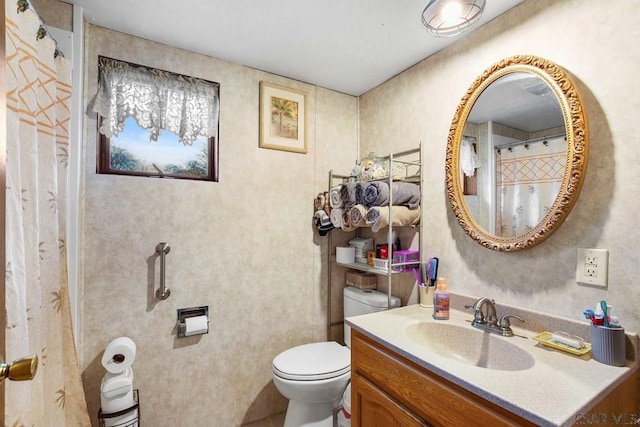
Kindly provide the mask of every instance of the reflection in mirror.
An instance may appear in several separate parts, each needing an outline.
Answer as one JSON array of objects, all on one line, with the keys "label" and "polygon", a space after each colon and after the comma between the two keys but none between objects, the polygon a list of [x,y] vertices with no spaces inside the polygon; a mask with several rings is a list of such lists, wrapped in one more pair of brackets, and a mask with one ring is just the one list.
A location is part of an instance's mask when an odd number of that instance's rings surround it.
[{"label": "reflection in mirror", "polygon": [[588,132],[586,118],[579,94],[567,74],[556,64],[536,56],[514,56],[494,64],[475,80],[460,102],[451,125],[447,145],[446,174],[448,197],[456,218],[466,234],[483,246],[497,251],[515,251],[535,246],[552,234],[564,220],[575,203],[581,187],[586,169],[588,149]]},{"label": "reflection in mirror", "polygon": [[488,87],[476,101],[465,124],[460,155],[462,180],[475,182],[475,195],[465,190],[465,201],[470,212],[481,227],[492,234],[511,237],[518,236],[533,228],[541,221],[559,193],[566,162],[566,136],[562,111],[557,97],[548,85],[538,76],[523,72],[514,72],[499,78]]}]

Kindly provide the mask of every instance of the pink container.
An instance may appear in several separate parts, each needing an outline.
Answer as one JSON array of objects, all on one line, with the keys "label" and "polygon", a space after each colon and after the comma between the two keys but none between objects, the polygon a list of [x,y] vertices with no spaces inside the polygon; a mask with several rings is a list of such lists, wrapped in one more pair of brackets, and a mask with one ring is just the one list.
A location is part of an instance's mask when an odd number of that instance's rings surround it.
[{"label": "pink container", "polygon": [[420,255],[419,251],[407,250],[399,250],[393,252],[393,265],[392,270],[398,272],[403,272],[408,271],[419,268],[420,259]]}]

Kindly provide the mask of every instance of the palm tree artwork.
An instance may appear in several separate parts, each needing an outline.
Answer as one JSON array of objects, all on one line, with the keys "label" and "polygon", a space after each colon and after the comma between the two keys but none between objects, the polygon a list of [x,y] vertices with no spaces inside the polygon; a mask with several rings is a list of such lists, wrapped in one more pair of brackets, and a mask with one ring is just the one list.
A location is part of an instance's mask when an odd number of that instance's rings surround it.
[{"label": "palm tree artwork", "polygon": [[271,98],[271,117],[270,136],[284,138],[298,139],[298,102],[293,101],[286,99],[273,96]]}]

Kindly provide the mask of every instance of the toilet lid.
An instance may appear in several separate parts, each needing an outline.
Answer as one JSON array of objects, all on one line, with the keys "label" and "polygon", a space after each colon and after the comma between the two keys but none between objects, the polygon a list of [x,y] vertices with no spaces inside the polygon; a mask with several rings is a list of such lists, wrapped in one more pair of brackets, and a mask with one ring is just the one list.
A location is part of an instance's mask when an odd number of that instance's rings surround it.
[{"label": "toilet lid", "polygon": [[333,378],[344,374],[350,372],[350,350],[346,347],[341,345],[336,342],[322,342],[302,345],[290,349],[283,352],[274,358],[273,363],[273,371],[275,375],[285,379],[307,381],[326,379]]}]

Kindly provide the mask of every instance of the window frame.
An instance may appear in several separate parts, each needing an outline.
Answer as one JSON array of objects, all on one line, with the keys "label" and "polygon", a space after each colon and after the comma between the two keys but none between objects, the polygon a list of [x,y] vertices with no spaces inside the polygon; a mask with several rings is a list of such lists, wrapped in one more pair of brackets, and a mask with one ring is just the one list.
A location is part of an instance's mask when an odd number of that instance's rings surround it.
[{"label": "window frame", "polygon": [[[207,138],[207,152],[208,174],[203,176],[169,173],[119,170],[111,168],[111,139],[100,132],[101,123],[104,118],[98,113],[97,127],[96,130],[98,144],[96,166],[96,174],[117,175],[147,177],[184,179],[189,180],[200,181],[219,182],[219,136],[220,128],[219,119],[216,131],[216,135],[211,137]],[[151,67],[126,61],[118,60],[126,63],[132,67],[140,67],[158,70],[172,75],[181,76],[187,75],[167,71],[156,67]],[[218,87],[218,102],[220,102],[220,83],[198,78],[214,85]],[[167,132],[170,131],[162,129]]]},{"label": "window frame", "polygon": [[[97,126],[98,147],[96,172],[99,174],[132,176],[144,177],[169,178],[183,179],[201,181],[218,182],[219,146],[217,137],[211,137],[207,139],[208,148],[207,152],[208,172],[207,176],[202,176],[179,174],[175,174],[166,172],[162,174],[155,172],[133,171],[113,169],[110,167],[111,163],[110,139],[99,132],[100,125],[103,119],[100,115]],[[219,135],[219,128],[217,132]]]}]

